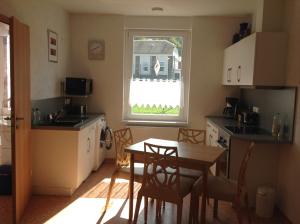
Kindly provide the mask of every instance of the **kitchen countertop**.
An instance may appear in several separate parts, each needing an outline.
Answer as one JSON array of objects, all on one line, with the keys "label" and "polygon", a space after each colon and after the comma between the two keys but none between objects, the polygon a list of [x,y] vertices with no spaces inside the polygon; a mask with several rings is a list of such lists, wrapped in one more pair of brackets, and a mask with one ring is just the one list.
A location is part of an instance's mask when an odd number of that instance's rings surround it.
[{"label": "kitchen countertop", "polygon": [[[48,121],[42,121],[37,124],[32,124],[32,129],[49,130],[62,130],[79,131],[82,129],[83,129],[88,126],[96,120],[102,118],[106,115],[102,114],[89,114],[88,113],[87,118],[81,120],[82,121],[74,125],[71,125],[55,124]],[[80,116],[72,116],[71,118],[75,119],[77,118],[80,120]]]},{"label": "kitchen countertop", "polygon": [[240,134],[234,133],[225,127],[228,126],[238,126],[238,122],[236,120],[225,118],[221,116],[207,116],[206,118],[212,123],[222,129],[232,137],[235,138],[252,141],[257,142],[276,143],[281,144],[288,143],[292,143],[292,140],[291,140],[287,138],[279,138],[272,136],[271,132],[270,132],[265,129],[263,133],[253,134]]}]

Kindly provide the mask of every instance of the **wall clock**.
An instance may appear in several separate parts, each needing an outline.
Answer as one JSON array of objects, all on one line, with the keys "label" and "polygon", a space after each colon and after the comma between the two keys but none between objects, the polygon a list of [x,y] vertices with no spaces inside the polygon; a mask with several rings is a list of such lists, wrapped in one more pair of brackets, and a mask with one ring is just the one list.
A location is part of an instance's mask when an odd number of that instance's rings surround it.
[{"label": "wall clock", "polygon": [[104,60],[105,56],[105,44],[104,40],[90,40],[88,43],[88,59],[91,60]]}]

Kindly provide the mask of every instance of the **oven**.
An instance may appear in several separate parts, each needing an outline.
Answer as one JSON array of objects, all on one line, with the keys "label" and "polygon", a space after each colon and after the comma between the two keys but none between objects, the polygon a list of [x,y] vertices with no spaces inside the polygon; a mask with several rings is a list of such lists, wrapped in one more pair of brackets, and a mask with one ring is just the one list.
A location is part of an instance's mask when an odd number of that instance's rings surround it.
[{"label": "oven", "polygon": [[219,160],[219,175],[224,177],[229,178],[230,160],[230,134],[229,134],[222,129],[219,129],[219,137],[217,141],[217,145],[220,147],[225,151],[221,158]]}]

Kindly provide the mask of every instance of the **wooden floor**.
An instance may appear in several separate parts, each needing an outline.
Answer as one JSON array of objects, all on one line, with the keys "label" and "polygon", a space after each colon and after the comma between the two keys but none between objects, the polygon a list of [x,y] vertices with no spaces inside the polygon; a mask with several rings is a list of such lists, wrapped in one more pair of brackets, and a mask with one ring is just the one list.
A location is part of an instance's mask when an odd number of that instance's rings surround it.
[{"label": "wooden floor", "polygon": [[[127,196],[128,182],[119,179],[113,190],[112,197],[108,211],[104,215],[103,210],[110,179],[114,166],[111,162],[107,162],[96,172],[92,173],[90,177],[82,184],[72,197],[44,196],[33,196],[28,206],[22,221],[25,224],[39,224],[43,223],[52,224],[79,224],[122,223],[128,223],[128,203]],[[212,219],[212,209],[211,205],[208,206],[207,217],[207,223],[223,223],[232,224],[237,223],[235,214],[230,204],[220,202],[219,215],[219,220]],[[166,223],[171,224],[176,223],[176,207],[167,203],[162,219],[162,223]],[[286,223],[278,215],[270,220],[257,219],[253,214],[253,223],[268,223],[277,224]],[[184,199],[183,218],[182,224],[188,223],[188,215],[189,195]],[[148,223],[155,223],[154,205],[149,201]],[[139,218],[139,223],[143,223],[143,207],[141,206]],[[135,183],[135,192],[137,193],[140,185]]]},{"label": "wooden floor", "polygon": [[12,203],[13,199],[12,196],[0,196],[0,223],[11,224],[12,222],[13,215],[12,214],[13,207]]}]

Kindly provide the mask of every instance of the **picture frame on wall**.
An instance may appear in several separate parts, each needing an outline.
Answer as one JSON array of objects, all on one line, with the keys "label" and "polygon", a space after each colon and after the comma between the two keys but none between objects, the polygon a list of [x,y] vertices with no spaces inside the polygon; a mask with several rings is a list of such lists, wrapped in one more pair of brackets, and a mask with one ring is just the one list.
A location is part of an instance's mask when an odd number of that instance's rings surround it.
[{"label": "picture frame on wall", "polygon": [[88,45],[88,59],[91,60],[104,60],[105,58],[105,44],[104,40],[89,40]]},{"label": "picture frame on wall", "polygon": [[47,31],[48,35],[48,58],[49,62],[52,62],[57,63],[58,61],[58,37],[57,33],[53,31],[48,29]]}]

